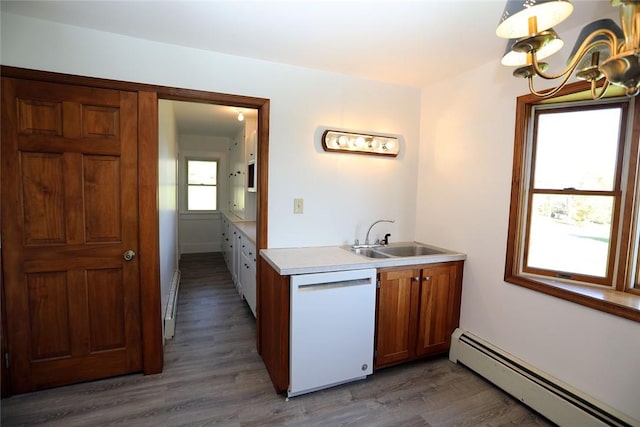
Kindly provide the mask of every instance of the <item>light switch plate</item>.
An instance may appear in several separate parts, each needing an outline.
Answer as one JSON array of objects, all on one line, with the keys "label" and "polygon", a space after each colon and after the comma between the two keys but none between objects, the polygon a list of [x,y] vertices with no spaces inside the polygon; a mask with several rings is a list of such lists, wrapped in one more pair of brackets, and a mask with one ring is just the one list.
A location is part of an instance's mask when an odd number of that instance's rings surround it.
[{"label": "light switch plate", "polygon": [[302,214],[303,212],[303,199],[301,198],[295,198],[294,201],[294,214]]}]

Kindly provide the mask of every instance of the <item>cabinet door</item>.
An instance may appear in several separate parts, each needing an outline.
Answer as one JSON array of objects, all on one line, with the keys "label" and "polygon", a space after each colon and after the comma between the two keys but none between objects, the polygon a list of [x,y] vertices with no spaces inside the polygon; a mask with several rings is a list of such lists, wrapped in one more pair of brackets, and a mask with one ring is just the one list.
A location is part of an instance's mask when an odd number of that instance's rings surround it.
[{"label": "cabinet door", "polygon": [[456,290],[456,267],[452,265],[445,265],[421,270],[421,281],[419,301],[419,313],[418,334],[416,350],[416,355],[421,356],[446,351],[449,347],[452,333]]},{"label": "cabinet door", "polygon": [[375,364],[376,368],[410,359],[415,353],[414,348],[417,317],[417,311],[411,301],[417,299],[419,280],[419,270],[403,270],[401,271],[381,272],[379,276],[380,282],[377,299],[376,355]]},{"label": "cabinet door", "polygon": [[254,253],[255,255],[255,248],[247,239],[243,239],[244,241],[241,246],[240,257],[240,266],[239,279],[240,285],[243,291],[243,295],[255,318],[256,315],[256,271]]}]

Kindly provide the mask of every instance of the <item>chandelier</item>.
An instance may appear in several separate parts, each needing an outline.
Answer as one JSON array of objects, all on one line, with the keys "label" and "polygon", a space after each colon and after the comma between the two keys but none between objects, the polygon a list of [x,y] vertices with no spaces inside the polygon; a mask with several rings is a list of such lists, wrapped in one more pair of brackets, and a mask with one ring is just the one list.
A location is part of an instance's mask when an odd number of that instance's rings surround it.
[{"label": "chandelier", "polygon": [[[548,64],[540,61],[556,52],[562,47],[563,43],[552,27],[566,19],[573,12],[573,5],[567,0],[508,0],[496,32],[499,37],[509,39],[506,50],[501,62],[505,65],[516,66],[514,76],[528,79],[530,92],[538,97],[551,97],[558,93],[566,84],[572,75],[591,83],[591,96],[595,99],[602,98],[611,84],[625,88],[627,96],[631,97],[640,94],[640,66],[638,56],[640,52],[640,0],[611,0],[611,5],[620,8],[620,20],[622,29],[611,19],[603,19],[592,22],[583,28],[570,55],[565,69],[555,74],[547,74]],[[555,87],[540,91],[535,89],[533,79],[536,75],[546,80],[560,81]]]}]

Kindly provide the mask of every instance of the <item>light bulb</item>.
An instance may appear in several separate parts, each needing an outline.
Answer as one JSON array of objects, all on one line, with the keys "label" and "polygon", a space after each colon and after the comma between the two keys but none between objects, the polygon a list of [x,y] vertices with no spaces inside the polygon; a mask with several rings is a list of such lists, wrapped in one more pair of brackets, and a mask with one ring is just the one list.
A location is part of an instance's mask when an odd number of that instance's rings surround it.
[{"label": "light bulb", "polygon": [[237,120],[238,118],[238,121],[242,122],[244,120],[244,116],[242,112],[241,111],[238,115]]}]

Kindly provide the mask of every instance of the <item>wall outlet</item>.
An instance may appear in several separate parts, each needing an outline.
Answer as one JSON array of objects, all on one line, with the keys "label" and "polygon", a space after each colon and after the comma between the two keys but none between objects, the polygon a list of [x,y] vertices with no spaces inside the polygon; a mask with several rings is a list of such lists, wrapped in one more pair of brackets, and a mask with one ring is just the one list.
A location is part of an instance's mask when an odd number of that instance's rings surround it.
[{"label": "wall outlet", "polygon": [[301,198],[295,198],[294,201],[294,208],[293,213],[296,214],[302,214],[303,212],[303,199]]}]

